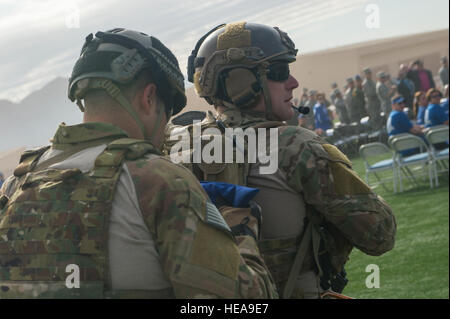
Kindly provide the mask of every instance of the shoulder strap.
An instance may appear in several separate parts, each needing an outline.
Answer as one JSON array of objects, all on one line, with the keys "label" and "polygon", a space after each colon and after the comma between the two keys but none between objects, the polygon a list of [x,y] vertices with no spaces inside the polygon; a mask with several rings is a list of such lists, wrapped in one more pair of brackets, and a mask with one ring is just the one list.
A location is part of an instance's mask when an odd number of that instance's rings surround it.
[{"label": "shoulder strap", "polygon": [[310,220],[307,226],[302,238],[292,266],[289,273],[288,279],[284,288],[283,295],[283,299],[289,299],[293,291],[296,281],[296,279],[301,270],[304,260],[312,238],[312,224]]},{"label": "shoulder strap", "polygon": [[134,160],[139,158],[143,156],[148,153],[151,153],[161,155],[161,152],[147,140],[128,138],[122,138],[112,141],[107,147],[108,150],[113,150],[122,149],[126,150],[126,159],[130,160]]}]

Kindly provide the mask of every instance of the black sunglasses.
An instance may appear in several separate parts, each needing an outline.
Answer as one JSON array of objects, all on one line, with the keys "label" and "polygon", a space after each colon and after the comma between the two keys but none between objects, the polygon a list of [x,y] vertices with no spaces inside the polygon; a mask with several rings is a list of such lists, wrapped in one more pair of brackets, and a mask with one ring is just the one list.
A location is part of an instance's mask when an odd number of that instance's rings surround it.
[{"label": "black sunglasses", "polygon": [[287,80],[289,78],[290,74],[289,64],[286,62],[277,62],[270,64],[268,68],[267,78],[273,81],[279,82],[283,82]]}]

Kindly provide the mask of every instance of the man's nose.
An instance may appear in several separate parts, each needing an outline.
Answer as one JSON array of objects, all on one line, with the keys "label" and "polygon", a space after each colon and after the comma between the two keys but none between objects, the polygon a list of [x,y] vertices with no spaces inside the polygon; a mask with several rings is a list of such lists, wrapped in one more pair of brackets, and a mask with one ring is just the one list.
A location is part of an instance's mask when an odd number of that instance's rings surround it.
[{"label": "man's nose", "polygon": [[299,85],[298,80],[297,82],[296,78],[291,75],[290,75],[287,81],[286,82],[287,89],[294,89],[298,87]]}]

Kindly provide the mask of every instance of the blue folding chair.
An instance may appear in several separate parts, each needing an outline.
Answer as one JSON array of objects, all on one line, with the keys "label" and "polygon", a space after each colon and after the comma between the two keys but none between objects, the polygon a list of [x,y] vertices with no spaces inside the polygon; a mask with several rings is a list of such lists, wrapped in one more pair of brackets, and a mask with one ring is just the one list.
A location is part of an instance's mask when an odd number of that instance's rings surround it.
[{"label": "blue folding chair", "polygon": [[[425,171],[425,165],[428,169],[428,173],[424,172],[423,171],[422,176],[428,175],[430,184],[430,188],[433,188],[433,179],[437,179],[437,175],[434,158],[430,149],[422,138],[411,134],[405,133],[407,134],[402,134],[391,136],[389,140],[389,144],[395,153],[395,166],[396,164],[400,186],[400,192],[403,192],[403,174],[417,185],[418,183],[409,167],[414,165],[415,166],[420,165],[422,170]],[[406,156],[402,155],[402,151],[404,151],[417,148],[421,151],[417,154]]]},{"label": "blue folding chair", "polygon": [[[396,179],[397,174],[396,169],[393,153],[391,149],[384,144],[379,142],[374,142],[366,144],[360,146],[359,151],[360,155],[364,162],[365,166],[365,178],[366,182],[370,187],[380,185],[387,191],[389,191],[384,184],[384,183],[388,181],[392,181],[393,185],[394,193],[398,192],[397,191],[397,186]],[[376,173],[383,171],[392,171],[392,176],[389,178],[382,178]],[[370,182],[370,177],[371,172],[377,179],[378,183],[372,184]],[[385,159],[380,160],[380,157],[390,157]]]},{"label": "blue folding chair", "polygon": [[[430,148],[436,164],[437,168],[437,173],[445,172],[449,172],[448,160],[449,162],[449,149],[448,145],[449,137],[449,127],[446,125],[431,127],[426,134],[426,139],[430,144]],[[441,149],[437,150],[434,145],[439,143],[440,144],[446,143],[448,147]],[[436,186],[438,186],[438,179],[436,176]]]}]

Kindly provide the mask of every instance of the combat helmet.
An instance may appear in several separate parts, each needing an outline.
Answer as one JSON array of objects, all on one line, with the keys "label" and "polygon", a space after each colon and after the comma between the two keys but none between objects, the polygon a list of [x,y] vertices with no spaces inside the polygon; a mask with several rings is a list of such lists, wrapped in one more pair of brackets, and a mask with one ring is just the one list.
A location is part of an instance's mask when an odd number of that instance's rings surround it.
[{"label": "combat helmet", "polygon": [[150,69],[152,77],[157,88],[158,94],[164,103],[167,118],[180,112],[186,106],[186,99],[183,75],[180,70],[178,62],[173,53],[156,38],[141,32],[120,28],[116,28],[104,32],[98,31],[94,37],[92,33],[87,36],[79,58],[74,67],[69,81],[68,96],[71,101],[76,101],[80,109],[84,112],[84,107],[81,101],[89,90],[96,89],[103,89],[123,107],[135,120],[146,138],[144,126],[129,102],[116,84],[126,84],[131,82],[145,69]]},{"label": "combat helmet", "polygon": [[194,83],[197,94],[205,99],[210,105],[223,105],[229,107],[235,106],[241,109],[251,108],[258,100],[262,93],[264,97],[266,106],[266,117],[271,118],[271,101],[266,79],[277,81],[286,81],[289,77],[289,68],[288,64],[296,60],[297,51],[293,42],[288,35],[277,27],[272,27],[254,23],[241,22],[237,23],[222,24],[214,28],[202,37],[197,43],[188,60],[188,80]]}]

